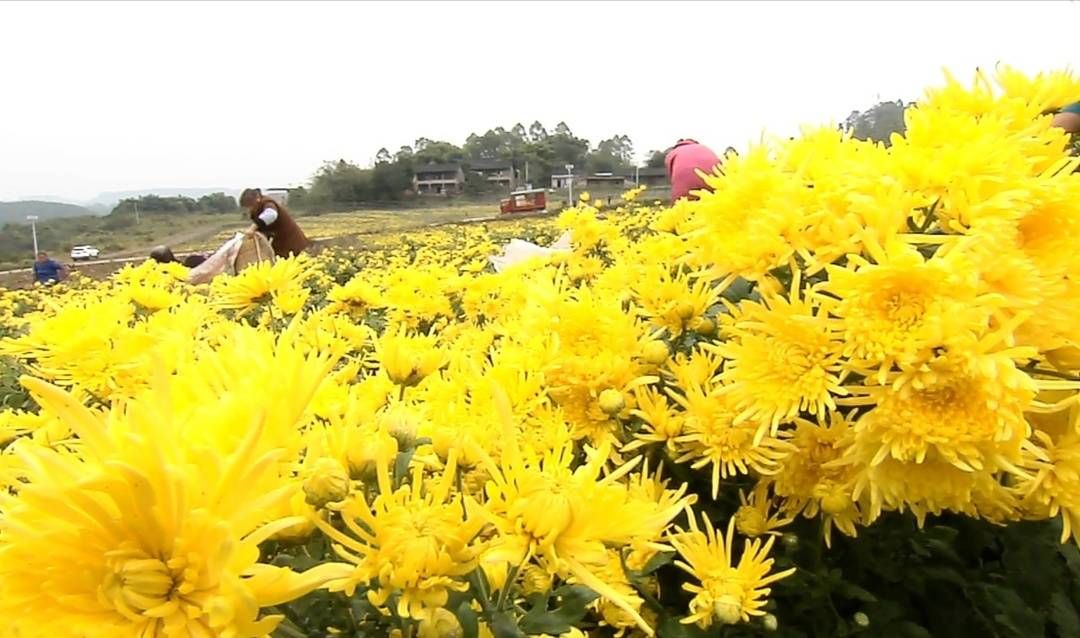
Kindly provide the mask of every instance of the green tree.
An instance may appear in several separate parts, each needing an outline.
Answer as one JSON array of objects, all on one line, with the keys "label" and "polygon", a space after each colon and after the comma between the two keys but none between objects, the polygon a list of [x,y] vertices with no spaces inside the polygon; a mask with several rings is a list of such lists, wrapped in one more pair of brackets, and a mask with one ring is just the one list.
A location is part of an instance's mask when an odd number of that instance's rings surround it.
[{"label": "green tree", "polygon": [[305,209],[310,203],[308,190],[302,185],[291,190],[289,194],[289,207],[295,209]]},{"label": "green tree", "polygon": [[654,150],[649,152],[649,156],[645,166],[652,168],[662,168],[666,166],[666,152],[659,150]]},{"label": "green tree", "polygon": [[543,124],[538,121],[534,121],[530,126],[528,132],[530,142],[535,143],[545,140],[548,137],[548,133]]},{"label": "green tree", "polygon": [[487,131],[480,135],[470,134],[464,145],[464,152],[470,159],[499,159],[506,158],[510,153],[508,142],[508,133],[501,127]]},{"label": "green tree", "polygon": [[136,209],[140,214],[167,213],[190,213],[204,210],[198,201],[192,198],[184,196],[172,196],[164,197],[152,194],[148,194],[139,197],[122,199],[111,211],[109,215],[122,215],[129,214],[133,215]]},{"label": "green tree", "polygon": [[616,135],[611,138],[600,141],[595,149],[589,154],[587,164],[590,170],[596,172],[612,172],[632,166],[634,154],[632,140],[626,135]]},{"label": "green tree", "polygon": [[418,165],[433,163],[456,163],[464,160],[465,154],[461,147],[445,141],[433,141],[426,138],[420,138],[414,147],[415,151],[414,158]]},{"label": "green tree", "polygon": [[412,173],[411,162],[385,162],[377,164],[371,172],[371,196],[378,201],[398,201],[404,198],[412,185]]},{"label": "green tree", "polygon": [[371,198],[372,171],[358,166],[342,159],[335,162],[326,162],[313,177],[308,201],[313,205],[341,204],[367,201]]},{"label": "green tree", "polygon": [[492,191],[492,185],[481,175],[472,171],[465,171],[464,193],[468,195],[479,195]]},{"label": "green tree", "polygon": [[221,192],[201,196],[197,202],[199,210],[204,212],[225,213],[233,212],[237,210],[238,206],[236,199],[232,196]]},{"label": "green tree", "polygon": [[545,140],[551,147],[551,160],[555,166],[570,163],[578,167],[584,167],[591,146],[587,139],[576,137],[565,122],[560,122],[556,127],[555,133]]}]

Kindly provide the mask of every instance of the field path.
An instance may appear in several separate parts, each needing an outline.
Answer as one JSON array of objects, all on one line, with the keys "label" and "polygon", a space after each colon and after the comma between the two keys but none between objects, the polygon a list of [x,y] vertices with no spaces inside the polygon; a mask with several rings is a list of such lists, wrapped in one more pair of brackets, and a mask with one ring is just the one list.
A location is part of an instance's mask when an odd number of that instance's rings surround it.
[{"label": "field path", "polygon": [[[206,240],[223,231],[233,228],[240,230],[245,226],[243,222],[231,221],[210,225],[175,235],[152,246],[109,254],[101,259],[69,264],[70,270],[94,279],[104,279],[121,268],[126,264],[145,260],[153,247],[162,243],[173,246]],[[506,216],[494,215],[442,221],[420,222],[413,227],[400,229],[396,232],[405,232],[423,227],[438,227],[484,223],[497,223],[526,218],[546,217],[556,215],[556,210]],[[363,246],[363,237],[386,232],[378,227],[315,240],[315,244],[326,247],[356,247]],[[31,287],[30,267],[19,269],[0,271],[0,288],[17,289]],[[179,251],[180,255],[189,251]]]},{"label": "field path", "polygon": [[234,220],[207,225],[168,237],[153,244],[138,248],[113,253],[103,256],[102,261],[133,257],[146,257],[154,247],[159,245],[178,246],[188,243],[206,240],[223,231],[232,228],[239,230],[243,229],[247,224],[242,221]]}]

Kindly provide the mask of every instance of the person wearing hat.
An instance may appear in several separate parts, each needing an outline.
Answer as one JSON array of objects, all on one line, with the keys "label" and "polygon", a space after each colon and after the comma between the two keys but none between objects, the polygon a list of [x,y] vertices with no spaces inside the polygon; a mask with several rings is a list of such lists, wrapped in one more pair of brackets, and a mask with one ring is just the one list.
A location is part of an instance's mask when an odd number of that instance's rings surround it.
[{"label": "person wearing hat", "polygon": [[704,145],[692,139],[680,139],[665,156],[665,163],[668,177],[671,184],[671,203],[683,198],[698,199],[692,192],[708,188],[703,180],[698,174],[698,170],[709,175],[721,161],[714,152]]},{"label": "person wearing hat", "polygon": [[249,234],[259,232],[268,238],[276,256],[285,258],[303,252],[310,246],[310,242],[299,226],[283,205],[270,198],[263,196],[259,188],[248,188],[242,192],[239,203],[244,208],[248,209],[252,225],[246,232]]}]

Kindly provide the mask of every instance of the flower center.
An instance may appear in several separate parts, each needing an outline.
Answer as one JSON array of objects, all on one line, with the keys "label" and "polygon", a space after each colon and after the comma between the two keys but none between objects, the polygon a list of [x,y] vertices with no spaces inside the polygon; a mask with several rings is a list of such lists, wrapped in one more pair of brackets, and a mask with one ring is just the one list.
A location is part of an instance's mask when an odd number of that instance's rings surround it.
[{"label": "flower center", "polygon": [[[164,562],[158,559],[146,557],[130,557],[118,560],[112,566],[112,572],[107,575],[102,589],[105,597],[125,616],[136,617],[149,615],[160,616],[158,612],[172,603],[175,583],[172,572]],[[150,615],[145,612],[155,612]]]},{"label": "flower center", "polygon": [[715,599],[713,605],[714,615],[719,622],[726,625],[737,624],[741,619],[741,615],[742,608],[738,599],[734,595],[726,594]]}]

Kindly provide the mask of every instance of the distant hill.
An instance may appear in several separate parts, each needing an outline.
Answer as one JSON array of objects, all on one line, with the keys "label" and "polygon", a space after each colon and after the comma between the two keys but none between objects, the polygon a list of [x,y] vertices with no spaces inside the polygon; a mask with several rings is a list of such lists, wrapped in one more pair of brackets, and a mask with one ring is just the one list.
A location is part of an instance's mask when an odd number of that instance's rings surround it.
[{"label": "distant hill", "polygon": [[184,196],[197,199],[205,195],[221,192],[237,197],[242,189],[223,187],[188,188],[163,187],[101,193],[92,199],[84,203],[85,206],[96,208],[104,207],[110,210],[122,199],[131,198],[152,194],[164,197],[173,196]]},{"label": "distant hill", "polygon": [[12,222],[19,223],[27,223],[26,216],[35,214],[41,220],[92,215],[99,214],[85,207],[66,203],[32,200],[22,200],[11,202],[0,202],[0,224]]}]

